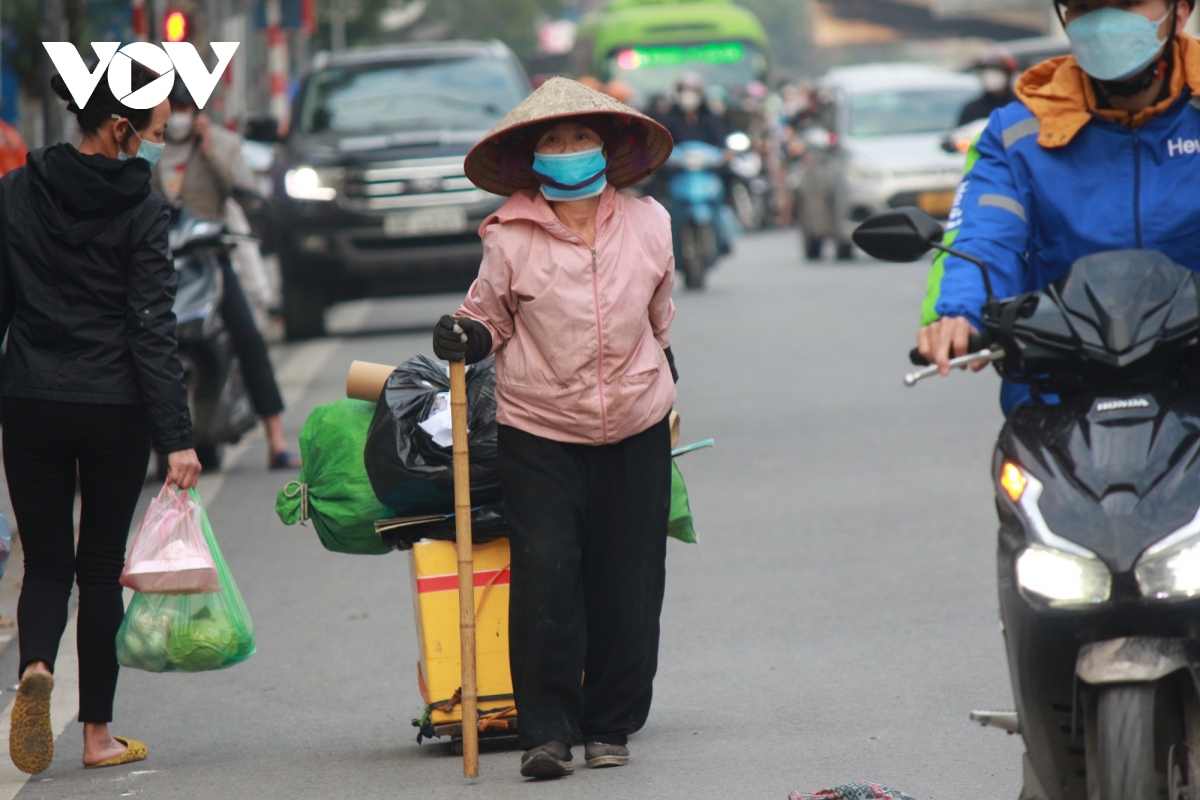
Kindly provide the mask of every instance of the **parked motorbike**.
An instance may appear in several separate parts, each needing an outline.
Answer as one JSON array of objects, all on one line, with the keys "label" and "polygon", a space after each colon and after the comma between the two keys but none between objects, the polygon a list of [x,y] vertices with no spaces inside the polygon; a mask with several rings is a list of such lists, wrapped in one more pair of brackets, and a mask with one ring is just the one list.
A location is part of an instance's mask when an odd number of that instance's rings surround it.
[{"label": "parked motorbike", "polygon": [[[960,256],[981,267],[988,299],[982,311],[983,333],[970,354],[951,361],[957,366],[991,361],[1004,379],[1028,384],[1040,402],[1019,406],[1002,428],[992,461],[1000,523],[998,558],[1000,610],[1017,712],[974,712],[973,719],[1022,735],[1025,742],[1025,800],[1189,800],[1200,798],[1200,382],[1200,277],[1155,251],[1131,250],[1098,253],[1077,260],[1067,275],[1044,290],[1001,301],[993,296],[985,264],[941,244],[942,226],[917,209],[900,209],[872,217],[855,232],[855,244],[871,255],[891,261],[914,261],[932,248]],[[937,371],[929,367],[906,377],[909,386]]]},{"label": "parked motorbike", "polygon": [[667,163],[667,197],[672,220],[672,229],[677,267],[684,271],[686,288],[703,289],[707,272],[724,252],[728,252],[736,233],[733,212],[724,201],[725,187],[719,172],[724,164],[724,153],[722,149],[701,141],[687,141],[676,145]]},{"label": "parked motorbike", "polygon": [[[224,289],[223,266],[230,258],[230,247],[236,239],[228,234],[222,222],[199,219],[184,210],[175,210],[169,234],[169,243],[178,277],[178,285],[174,307],[177,321],[176,336],[183,365],[193,423],[195,448],[204,470],[220,469],[226,444],[235,443],[256,424],[256,415],[245,386],[240,364],[220,313]],[[159,456],[158,473],[165,479],[167,468],[165,457]]]}]

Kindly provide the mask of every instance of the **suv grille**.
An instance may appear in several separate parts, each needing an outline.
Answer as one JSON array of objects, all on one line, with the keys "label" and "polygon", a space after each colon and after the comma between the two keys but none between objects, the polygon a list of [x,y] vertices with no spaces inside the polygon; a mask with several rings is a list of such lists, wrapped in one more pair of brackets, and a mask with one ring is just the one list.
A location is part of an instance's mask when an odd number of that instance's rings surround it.
[{"label": "suv grille", "polygon": [[344,190],[345,204],[352,209],[378,211],[448,205],[463,205],[479,203],[493,196],[475,187],[465,175],[463,167],[464,157],[409,159],[375,163],[356,170],[348,170]]}]

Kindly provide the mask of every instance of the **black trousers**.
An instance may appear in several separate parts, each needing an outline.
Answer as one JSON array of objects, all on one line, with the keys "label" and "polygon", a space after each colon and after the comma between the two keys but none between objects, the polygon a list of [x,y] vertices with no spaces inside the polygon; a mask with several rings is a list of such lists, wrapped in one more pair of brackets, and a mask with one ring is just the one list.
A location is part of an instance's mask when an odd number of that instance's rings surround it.
[{"label": "black trousers", "polygon": [[[118,672],[115,637],[125,611],[119,577],[125,562],[126,538],[145,479],[151,448],[149,430],[142,407],[92,404],[75,404],[7,398],[3,402],[3,456],[11,500],[24,555],[24,579],[17,610],[21,668],[38,659],[53,667],[68,618],[68,605],[73,582],[79,585],[77,632],[81,722],[111,722]],[[73,514],[77,482],[81,498],[79,537],[76,545]]]},{"label": "black trousers", "polygon": [[670,495],[670,433],[666,419],[642,433],[615,444],[599,446],[564,444],[501,425],[499,432],[499,457],[512,550],[510,608],[510,662],[518,711],[520,747],[527,749],[556,740],[570,745],[577,735],[587,742],[622,744],[645,723],[650,709],[659,643],[659,620],[664,594],[666,545]]},{"label": "black trousers", "polygon": [[283,411],[284,405],[275,377],[265,341],[257,327],[253,314],[238,277],[230,260],[225,259],[223,265],[224,291],[221,307],[221,314],[240,362],[247,389],[256,412],[261,417],[277,415]]}]

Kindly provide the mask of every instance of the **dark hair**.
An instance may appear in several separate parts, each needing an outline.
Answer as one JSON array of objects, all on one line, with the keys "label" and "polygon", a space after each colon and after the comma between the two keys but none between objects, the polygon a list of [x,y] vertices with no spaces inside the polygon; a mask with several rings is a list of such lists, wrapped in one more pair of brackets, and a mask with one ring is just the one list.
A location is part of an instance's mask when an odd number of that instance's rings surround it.
[{"label": "dark hair", "polygon": [[[124,105],[115,97],[109,85],[106,75],[100,79],[84,108],[77,107],[62,76],[56,73],[50,80],[51,89],[62,99],[68,101],[67,111],[75,115],[83,134],[94,134],[115,114],[128,120],[135,130],[143,130],[151,123],[154,109],[135,109]],[[133,92],[156,80],[159,75],[138,62],[133,60],[131,72],[131,85]],[[97,66],[94,62],[88,65],[91,71]]]}]

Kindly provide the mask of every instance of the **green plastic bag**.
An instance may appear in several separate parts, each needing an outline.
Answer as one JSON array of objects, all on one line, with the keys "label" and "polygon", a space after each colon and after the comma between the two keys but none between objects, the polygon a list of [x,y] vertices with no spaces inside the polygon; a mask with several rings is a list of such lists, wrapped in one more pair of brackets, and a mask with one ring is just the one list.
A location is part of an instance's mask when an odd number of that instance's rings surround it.
[{"label": "green plastic bag", "polygon": [[[223,558],[206,513],[202,513],[203,533],[216,566],[222,589],[218,592],[187,595],[171,595],[135,593],[117,634],[116,646],[119,665],[154,672],[198,672],[225,668],[246,660],[256,652],[252,621],[241,595]],[[199,505],[200,499],[194,488],[189,495]]]},{"label": "green plastic bag", "polygon": [[290,483],[277,495],[276,512],[282,522],[289,525],[311,519],[323,546],[333,552],[368,555],[388,553],[392,549],[381,540],[374,527],[374,521],[395,517],[395,513],[378,501],[366,472],[363,456],[369,427],[376,405],[360,400],[347,399],[317,407],[309,416],[299,437],[303,464],[299,479]]},{"label": "green plastic bag", "polygon": [[698,540],[693,525],[693,519],[686,486],[681,473],[676,463],[672,459],[672,471],[671,504],[669,518],[668,535],[686,543],[697,543]]}]

